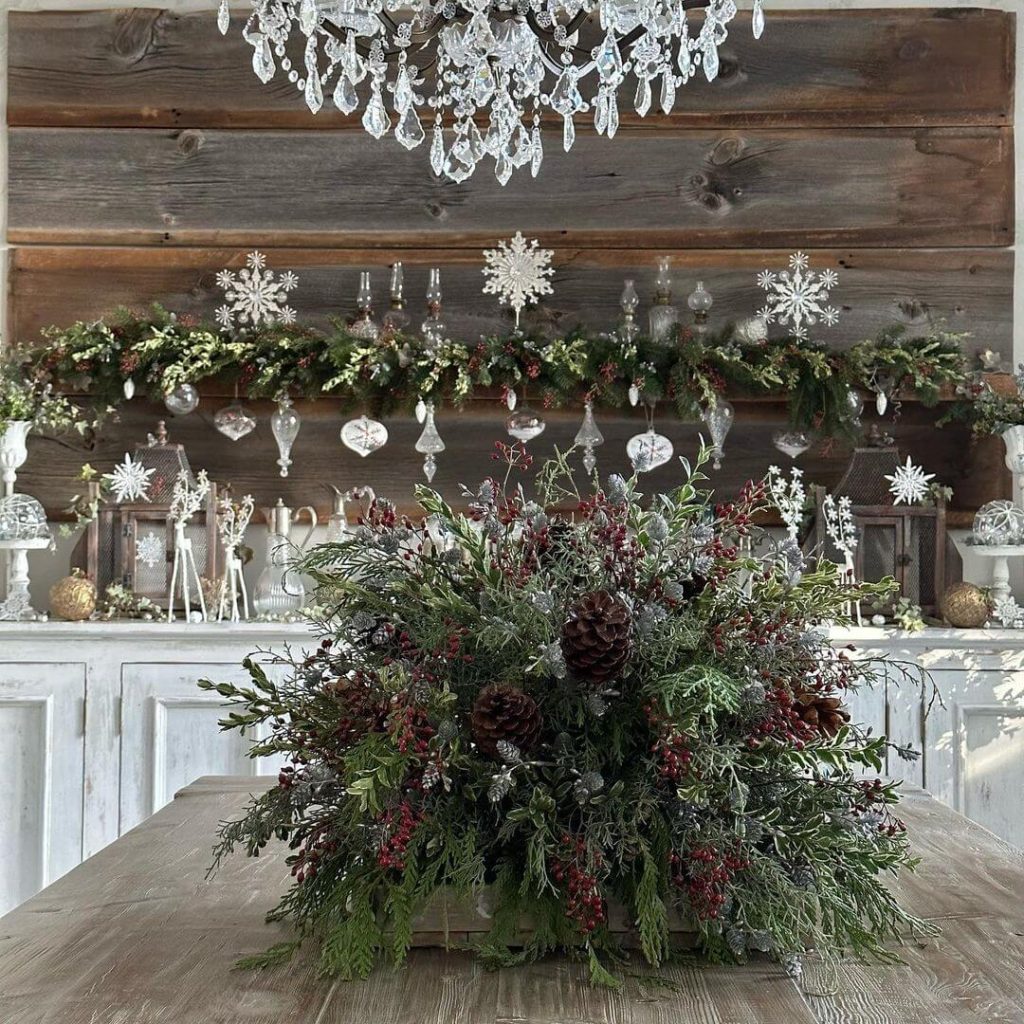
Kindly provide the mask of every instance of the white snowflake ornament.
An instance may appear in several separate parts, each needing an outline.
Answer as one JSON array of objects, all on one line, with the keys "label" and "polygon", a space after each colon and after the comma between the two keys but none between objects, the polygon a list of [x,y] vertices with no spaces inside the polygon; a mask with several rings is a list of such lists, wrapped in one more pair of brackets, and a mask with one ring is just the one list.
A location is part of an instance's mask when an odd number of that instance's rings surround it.
[{"label": "white snowflake ornament", "polygon": [[276,277],[273,271],[266,269],[266,256],[258,251],[253,251],[247,255],[247,266],[236,273],[226,269],[219,272],[216,279],[218,284],[224,291],[225,303],[216,310],[216,319],[223,328],[272,326],[276,324],[290,325],[296,321],[296,311],[287,304],[287,295],[298,286],[298,277],[290,271]]},{"label": "white snowflake ornament", "polygon": [[926,474],[921,467],[914,465],[909,455],[904,466],[898,466],[894,473],[883,477],[891,483],[889,489],[894,499],[894,504],[913,504],[922,500],[928,495],[928,485],[934,478],[934,474]]},{"label": "white snowflake ornament", "polygon": [[106,478],[116,504],[140,501],[149,502],[150,477],[154,474],[155,468],[146,469],[141,462],[136,462],[129,453],[125,453],[123,462],[117,465]]},{"label": "white snowflake ornament", "polygon": [[513,309],[515,316],[515,326],[518,331],[521,311],[529,302],[534,302],[542,295],[551,294],[553,290],[549,279],[555,273],[551,263],[553,251],[539,248],[537,239],[527,241],[520,231],[509,241],[499,241],[497,249],[485,250],[483,254],[486,264],[483,273],[488,279],[483,288],[483,293],[496,295]]},{"label": "white snowflake ornament", "polygon": [[144,564],[151,569],[166,559],[166,548],[165,541],[152,530],[138,540],[136,547],[136,560]]},{"label": "white snowflake ornament", "polygon": [[836,324],[840,314],[838,309],[830,305],[830,290],[838,284],[838,275],[830,269],[817,273],[808,270],[808,257],[799,251],[789,258],[789,270],[776,272],[766,269],[757,276],[757,284],[766,292],[766,303],[756,314],[769,325],[776,322],[784,326],[791,326],[793,337],[807,339],[807,328],[820,322],[830,327]]}]

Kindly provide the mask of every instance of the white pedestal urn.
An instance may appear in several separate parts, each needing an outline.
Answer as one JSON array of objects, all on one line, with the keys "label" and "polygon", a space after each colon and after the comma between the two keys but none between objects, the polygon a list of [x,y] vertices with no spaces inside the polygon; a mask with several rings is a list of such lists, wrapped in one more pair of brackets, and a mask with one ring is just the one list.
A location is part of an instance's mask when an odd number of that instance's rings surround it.
[{"label": "white pedestal urn", "polygon": [[1006,449],[1005,464],[1013,475],[1014,489],[1014,502],[1020,507],[1024,508],[1024,424],[1019,424],[1010,427],[1001,434]]},{"label": "white pedestal urn", "polygon": [[27,459],[27,438],[32,425],[31,421],[19,420],[9,420],[0,430],[0,483],[2,483],[2,496],[8,496],[13,494],[17,471]]}]

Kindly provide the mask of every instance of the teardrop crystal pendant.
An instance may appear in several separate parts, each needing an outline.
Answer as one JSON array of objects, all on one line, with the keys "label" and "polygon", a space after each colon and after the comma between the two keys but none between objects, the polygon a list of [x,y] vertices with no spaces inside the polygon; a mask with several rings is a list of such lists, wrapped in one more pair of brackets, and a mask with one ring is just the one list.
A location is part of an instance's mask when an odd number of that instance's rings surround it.
[{"label": "teardrop crystal pendant", "polygon": [[136,392],[136,386],[134,380],[129,377],[123,383],[123,394],[126,401],[131,401]]},{"label": "teardrop crystal pendant", "polygon": [[415,451],[425,455],[423,469],[428,482],[432,482],[436,471],[436,455],[444,451],[446,447],[436,428],[434,406],[432,402],[426,402],[425,407],[425,415],[424,428],[415,445]]},{"label": "teardrop crystal pendant", "polygon": [[230,28],[230,12],[228,0],[221,0],[218,12],[218,17],[217,22],[219,31],[222,35],[226,35]]},{"label": "teardrop crystal pendant", "polygon": [[387,442],[389,435],[386,427],[378,421],[369,418],[364,415],[344,424],[340,436],[344,445],[357,454],[364,458],[383,447]]},{"label": "teardrop crystal pendant", "polygon": [[627,444],[627,454],[636,472],[643,473],[651,471],[667,463],[672,457],[674,450],[672,442],[666,437],[657,433],[651,426],[648,430],[631,438]]},{"label": "teardrop crystal pendant", "polygon": [[884,416],[888,407],[888,396],[884,390],[879,390],[876,394],[876,399],[875,403],[877,412],[879,416]]},{"label": "teardrop crystal pendant", "polygon": [[752,15],[752,30],[755,40],[759,40],[762,36],[765,28],[765,17],[763,9],[763,0],[754,0],[754,5]]},{"label": "teardrop crystal pendant", "polygon": [[700,416],[708,429],[711,440],[711,452],[713,459],[713,468],[717,470],[721,468],[721,461],[724,456],[724,444],[734,419],[734,410],[731,404],[723,398],[718,398],[714,406],[706,408]]},{"label": "teardrop crystal pendant", "polygon": [[511,413],[506,420],[507,432],[516,440],[526,443],[542,434],[546,428],[546,423],[540,415],[532,410],[527,404]]},{"label": "teardrop crystal pendant", "polygon": [[592,403],[587,400],[584,407],[584,418],[581,426],[574,439],[574,443],[583,449],[583,465],[588,473],[593,473],[596,466],[596,457],[594,453],[594,448],[604,444],[604,438],[596,424],[593,414]]},{"label": "teardrop crystal pendant", "polygon": [[190,414],[198,407],[200,399],[197,389],[191,383],[184,383],[167,393],[164,398],[165,407],[175,416],[182,416]]},{"label": "teardrop crystal pendant", "polygon": [[277,444],[279,455],[277,464],[280,468],[280,474],[282,478],[289,476],[289,468],[292,463],[290,456],[291,450],[301,427],[301,420],[298,414],[294,409],[292,401],[289,396],[283,395],[279,398],[276,411],[271,416],[271,430]]},{"label": "teardrop crystal pendant", "polygon": [[791,459],[795,459],[808,450],[811,444],[811,436],[802,431],[776,431],[773,436],[773,443],[776,448]]},{"label": "teardrop crystal pendant", "polygon": [[240,403],[236,402],[216,412],[214,419],[214,425],[220,433],[231,440],[236,442],[251,433],[256,428],[256,420]]},{"label": "teardrop crystal pendant", "polygon": [[422,396],[418,401],[415,407],[415,415],[418,423],[423,424],[427,414],[427,405]]},{"label": "teardrop crystal pendant", "polygon": [[515,410],[517,404],[518,398],[516,391],[509,387],[506,392],[505,399],[506,405],[510,412]]}]

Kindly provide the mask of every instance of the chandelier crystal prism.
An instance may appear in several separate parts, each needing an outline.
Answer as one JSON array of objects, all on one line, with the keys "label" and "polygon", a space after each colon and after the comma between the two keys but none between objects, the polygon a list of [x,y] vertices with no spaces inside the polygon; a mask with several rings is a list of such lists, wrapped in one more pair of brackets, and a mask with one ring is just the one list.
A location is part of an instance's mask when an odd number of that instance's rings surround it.
[{"label": "chandelier crystal prism", "polygon": [[[734,0],[251,0],[252,8],[242,34],[253,49],[253,71],[265,85],[280,71],[301,93],[313,114],[321,110],[328,98],[347,116],[362,108],[362,127],[378,140],[391,132],[402,146],[411,150],[427,142],[432,171],[457,183],[466,180],[486,157],[492,160],[496,179],[504,186],[516,169],[528,167],[535,177],[543,161],[542,119],[553,117],[560,127],[565,151],[572,149],[578,120],[588,115],[597,133],[613,138],[620,124],[620,103],[630,103],[641,118],[654,108],[670,114],[679,88],[699,74],[713,82],[720,70],[719,50],[738,11]],[[753,0],[752,27],[756,39],[764,30],[763,0]],[[228,0],[221,0],[217,25],[225,35],[232,25]]]}]

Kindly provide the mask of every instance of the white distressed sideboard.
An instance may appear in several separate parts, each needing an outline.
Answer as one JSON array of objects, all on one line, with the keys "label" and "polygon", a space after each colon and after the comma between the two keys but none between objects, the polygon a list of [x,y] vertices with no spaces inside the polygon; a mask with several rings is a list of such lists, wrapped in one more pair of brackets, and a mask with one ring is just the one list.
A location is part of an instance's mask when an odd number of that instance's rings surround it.
[{"label": "white distressed sideboard", "polygon": [[[265,624],[170,626],[159,623],[0,624],[0,748],[4,753],[4,781],[0,792],[0,915],[30,896],[165,805],[178,790],[201,775],[273,774],[279,765],[248,759],[246,738],[217,728],[223,710],[218,698],[195,687],[197,678],[243,679],[242,658],[256,650],[306,645],[311,635],[302,627]],[[855,718],[900,743],[923,751],[921,759],[912,763],[892,757],[887,771],[920,786],[1013,843],[1024,847],[1024,811],[1020,797],[1024,776],[1024,631],[929,630],[914,635],[877,629],[836,632],[834,641],[925,666],[931,673],[942,702],[930,703],[930,692],[893,682],[852,698]]]}]

